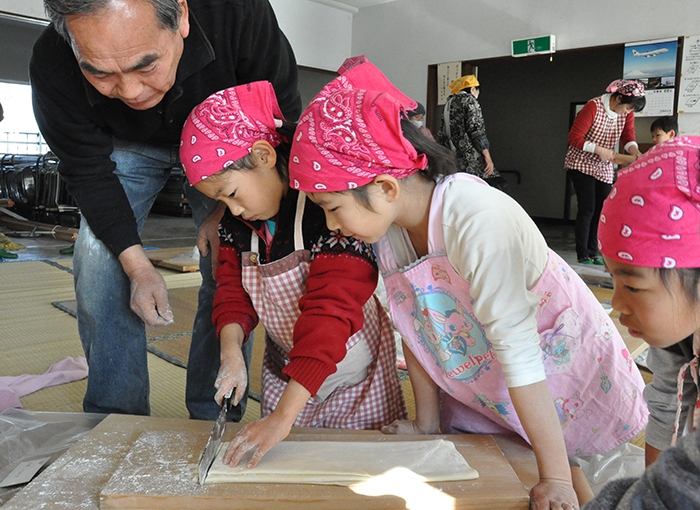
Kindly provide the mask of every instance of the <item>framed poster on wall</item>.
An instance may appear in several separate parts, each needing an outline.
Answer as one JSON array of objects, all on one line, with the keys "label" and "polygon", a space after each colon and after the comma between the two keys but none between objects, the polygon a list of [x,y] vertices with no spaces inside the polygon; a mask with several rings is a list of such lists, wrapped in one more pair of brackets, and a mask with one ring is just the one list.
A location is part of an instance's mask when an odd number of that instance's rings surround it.
[{"label": "framed poster on wall", "polygon": [[623,79],[638,80],[644,84],[646,91],[646,106],[644,111],[634,114],[639,117],[655,117],[674,114],[674,101],[676,82],[677,52],[678,42],[677,38],[659,40],[630,43],[625,44]]},{"label": "framed poster on wall", "polygon": [[442,63],[437,65],[437,105],[444,105],[451,92],[449,85],[462,76],[462,62],[459,61],[455,62]]}]

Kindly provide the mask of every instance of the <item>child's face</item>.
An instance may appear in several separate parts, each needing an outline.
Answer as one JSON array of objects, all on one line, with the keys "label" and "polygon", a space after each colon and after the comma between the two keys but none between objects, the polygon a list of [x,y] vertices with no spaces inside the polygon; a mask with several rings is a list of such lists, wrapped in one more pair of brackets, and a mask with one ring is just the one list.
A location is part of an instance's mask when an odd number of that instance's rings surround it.
[{"label": "child's face", "polygon": [[604,257],[606,266],[612,277],[614,290],[611,306],[620,312],[620,323],[628,328],[630,335],[643,338],[650,346],[662,348],[675,344],[695,332],[700,326],[700,305],[690,302],[680,283],[679,277],[673,273],[667,287],[661,279],[659,272],[653,268],[634,266]]},{"label": "child's face", "polygon": [[229,170],[196,183],[194,187],[211,198],[224,202],[234,216],[238,216],[248,221],[272,219],[277,215],[282,198],[286,189],[275,167],[257,167],[251,170]]},{"label": "child's face", "polygon": [[666,132],[661,129],[656,129],[652,131],[652,141],[654,145],[659,144],[673,138],[673,132]]},{"label": "child's face", "polygon": [[324,193],[307,193],[310,199],[324,209],[328,229],[332,231],[339,229],[344,236],[354,237],[369,244],[375,243],[382,238],[392,223],[390,204],[380,198],[379,186],[369,185],[368,190],[372,210],[365,207],[351,192],[339,193],[328,192]]}]

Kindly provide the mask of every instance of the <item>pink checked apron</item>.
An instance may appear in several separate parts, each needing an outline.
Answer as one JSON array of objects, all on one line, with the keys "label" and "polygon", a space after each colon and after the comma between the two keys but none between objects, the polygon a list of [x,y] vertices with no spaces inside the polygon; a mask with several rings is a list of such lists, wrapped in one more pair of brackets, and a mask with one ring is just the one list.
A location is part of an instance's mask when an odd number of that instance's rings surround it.
[{"label": "pink checked apron", "polygon": [[[347,340],[347,355],[337,366],[337,372],[328,377],[315,396],[309,400],[295,421],[294,426],[358,429],[376,429],[397,419],[405,418],[406,413],[403,395],[395,366],[396,350],[390,320],[374,294],[364,306],[364,327]],[[293,329],[300,315],[299,300],[305,293],[310,264],[310,252],[303,247],[302,221],[306,199],[305,193],[299,192],[295,219],[295,251],[282,259],[263,265],[258,263],[258,236],[254,231],[251,240],[251,251],[242,254],[242,282],[266,331],[266,346],[263,363],[261,415],[266,417],[275,409],[287,385],[288,378],[281,371],[289,361],[288,355],[293,347]]]},{"label": "pink checked apron", "polygon": [[684,383],[686,372],[689,371],[697,390],[697,398],[694,408],[689,411],[689,415],[690,432],[696,432],[700,415],[700,387],[699,374],[700,332],[696,332],[693,337],[693,350],[694,358],[682,366],[679,372],[677,380],[678,398],[678,404],[674,428],[674,433],[671,444],[673,447],[676,443],[680,431],[682,436],[683,430],[679,430],[681,412],[684,389]]},{"label": "pink checked apron", "polygon": [[[399,242],[410,242],[406,235],[402,241],[393,236],[385,236],[376,246],[393,321],[416,358],[444,392],[441,417],[442,432],[494,433],[512,431],[527,439],[509,396],[502,370],[482,325],[473,314],[470,284],[460,276],[446,257],[441,222],[444,190],[452,179],[467,179],[486,185],[474,176],[460,173],[446,179],[437,185],[433,194],[429,224],[429,254],[407,267],[397,267],[392,248],[400,249]],[[642,395],[644,383],[612,321],[594,296],[579,277],[560,257],[550,250],[547,268],[531,291],[541,297],[536,315],[547,382],[557,410],[569,455],[586,455],[604,452],[633,437],[644,427],[648,414]]]}]

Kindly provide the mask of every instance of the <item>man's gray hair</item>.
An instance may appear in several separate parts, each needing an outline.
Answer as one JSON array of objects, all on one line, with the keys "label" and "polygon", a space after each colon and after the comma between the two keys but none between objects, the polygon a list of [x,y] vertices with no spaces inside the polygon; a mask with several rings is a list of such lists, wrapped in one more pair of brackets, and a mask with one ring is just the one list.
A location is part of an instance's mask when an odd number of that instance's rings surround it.
[{"label": "man's gray hair", "polygon": [[[66,18],[75,15],[89,15],[97,13],[106,8],[111,4],[113,0],[44,0],[44,6],[47,14],[59,34],[67,41],[71,44],[71,39],[66,24]],[[174,32],[178,29],[181,13],[181,7],[178,0],[141,0],[152,4],[156,10],[157,19],[161,28]]]}]

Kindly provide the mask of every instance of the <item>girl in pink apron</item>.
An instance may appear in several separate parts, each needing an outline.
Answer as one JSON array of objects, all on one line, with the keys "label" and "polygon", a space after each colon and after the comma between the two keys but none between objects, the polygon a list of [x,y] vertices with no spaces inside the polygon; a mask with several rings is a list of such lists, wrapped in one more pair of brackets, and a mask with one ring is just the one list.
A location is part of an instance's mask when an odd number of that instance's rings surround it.
[{"label": "girl in pink apron", "polygon": [[219,226],[220,244],[213,318],[221,341],[221,366],[216,384],[218,402],[234,387],[236,402],[243,394],[248,378],[240,347],[260,319],[266,330],[266,346],[262,370],[262,419],[244,427],[227,450],[223,461],[235,466],[247,451],[256,450],[248,465],[252,468],[269,449],[285,438],[292,426],[362,429],[376,429],[407,416],[395,364],[396,355],[391,322],[374,294],[379,273],[371,247],[358,240],[326,229],[323,211],[308,200],[303,192],[288,189],[286,169],[293,128],[285,125],[270,82],[256,82],[216,92],[192,111],[183,129],[180,154],[189,182],[203,193],[222,202],[227,208]]},{"label": "girl in pink apron", "polygon": [[605,452],[637,435],[646,423],[646,407],[641,396],[643,381],[612,321],[579,277],[550,249],[529,217],[512,199],[473,176],[457,174],[451,154],[421,136],[402,115],[415,104],[389,83],[377,69],[367,62],[352,67],[322,90],[302,115],[294,138],[290,166],[290,186],[304,191],[325,210],[328,226],[374,244],[386,286],[391,317],[404,338],[406,359],[416,399],[416,421],[400,420],[383,429],[387,433],[473,432],[480,433],[515,432],[531,442],[538,464],[541,481],[531,491],[533,508],[579,508],[567,456]]},{"label": "girl in pink apron", "polygon": [[[599,223],[599,246],[607,267],[612,276],[615,289],[612,304],[620,313],[620,322],[629,328],[630,334],[643,338],[651,347],[648,359],[654,373],[654,381],[647,386],[644,395],[649,404],[650,420],[645,434],[647,465],[651,465],[662,451],[675,444],[679,432],[696,430],[700,413],[700,392],[698,386],[698,353],[700,346],[700,231],[700,180],[698,175],[700,164],[700,137],[682,137],[669,140],[654,147],[636,162],[618,173],[618,180],[604,203]],[[681,421],[681,414],[687,415],[687,420]]]}]

